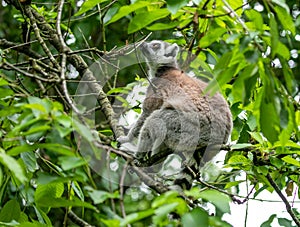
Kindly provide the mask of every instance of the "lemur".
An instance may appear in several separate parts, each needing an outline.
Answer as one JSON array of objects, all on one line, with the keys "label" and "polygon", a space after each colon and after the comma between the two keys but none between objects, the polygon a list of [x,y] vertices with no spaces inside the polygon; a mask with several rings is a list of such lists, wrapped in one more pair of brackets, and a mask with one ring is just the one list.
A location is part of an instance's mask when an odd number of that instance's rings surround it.
[{"label": "lemur", "polygon": [[[227,143],[232,127],[232,119],[229,107],[223,96],[218,93],[212,95],[205,90],[207,83],[195,78],[193,78],[184,73],[178,66],[176,58],[179,50],[178,44],[170,44],[166,42],[157,40],[149,42],[144,42],[141,46],[141,51],[144,56],[149,70],[149,74],[151,81],[146,93],[146,97],[142,106],[142,113],[133,127],[129,130],[128,134],[117,139],[119,143],[132,142],[135,137],[138,137],[137,148],[135,156],[139,161],[150,157],[166,149],[170,149],[174,153],[179,154],[184,160],[182,165],[183,171],[187,172],[187,168],[193,167],[196,172],[198,167],[213,158],[219,151],[220,145]],[[176,183],[185,184],[186,189],[191,187],[191,181],[184,177],[184,179],[178,179]]]}]

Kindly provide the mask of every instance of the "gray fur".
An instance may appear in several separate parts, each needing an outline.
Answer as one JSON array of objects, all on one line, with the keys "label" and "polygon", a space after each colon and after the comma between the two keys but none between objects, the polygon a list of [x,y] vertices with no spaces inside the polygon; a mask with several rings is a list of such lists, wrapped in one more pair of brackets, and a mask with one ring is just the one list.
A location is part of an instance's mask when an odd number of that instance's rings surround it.
[{"label": "gray fur", "polygon": [[218,153],[220,145],[226,143],[231,132],[232,126],[231,113],[226,101],[219,93],[212,95],[203,92],[207,84],[197,79],[188,76],[178,68],[176,58],[179,49],[177,45],[155,40],[148,43],[143,43],[141,50],[146,59],[152,84],[148,87],[145,100],[143,104],[143,111],[140,117],[136,123],[130,130],[127,136],[118,138],[119,143],[131,142],[136,137],[138,137],[137,150],[135,154],[136,158],[141,159],[148,154],[153,155],[166,148],[183,156],[185,161],[184,165],[191,165],[200,160],[193,160],[194,151],[200,148],[206,148],[202,162],[206,162],[210,160]]}]

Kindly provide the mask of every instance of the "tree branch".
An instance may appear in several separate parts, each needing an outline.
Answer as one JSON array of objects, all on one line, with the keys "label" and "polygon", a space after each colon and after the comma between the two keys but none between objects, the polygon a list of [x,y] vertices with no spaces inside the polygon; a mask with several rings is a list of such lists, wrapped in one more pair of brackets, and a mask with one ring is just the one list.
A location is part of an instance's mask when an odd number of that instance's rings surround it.
[{"label": "tree branch", "polygon": [[[104,115],[105,115],[116,138],[124,135],[123,129],[119,126],[112,107],[105,93],[102,89],[101,85],[97,83],[96,79],[93,74],[88,68],[88,66],[81,56],[74,54],[70,54],[72,55],[67,55],[67,59],[85,79],[92,83],[88,83],[93,93],[99,94],[98,96],[98,100],[102,108]],[[68,53],[73,51],[67,46],[64,46],[60,41],[57,31],[52,28],[38,12],[28,6],[25,6],[26,10],[25,12],[28,17],[31,17],[31,20],[37,20],[36,26],[41,30],[38,34],[48,34],[49,37],[48,40],[60,53],[64,51]],[[51,58],[51,55],[47,55]],[[46,47],[44,50],[46,51]]]},{"label": "tree branch", "polygon": [[68,216],[72,222],[73,222],[81,227],[95,227],[91,225],[82,219],[77,216],[73,211],[69,211],[68,214]]},{"label": "tree branch", "polygon": [[62,51],[61,68],[60,77],[62,81],[62,86],[63,92],[68,103],[76,114],[80,114],[80,112],[76,106],[77,105],[74,105],[73,101],[70,96],[67,88],[66,75],[65,77],[66,67],[67,55],[68,49],[63,38],[63,36],[61,30],[61,19],[64,2],[64,0],[60,0],[58,4],[57,17],[56,27],[58,36],[59,38],[60,44],[62,47]]},{"label": "tree branch", "polygon": [[42,58],[42,55],[34,51],[28,47],[28,44],[33,43],[38,41],[33,41],[20,44],[19,44],[12,42],[9,41],[5,39],[0,39],[0,47],[7,49],[13,49],[20,53],[23,53],[28,56],[34,58],[39,59],[37,58]]},{"label": "tree branch", "polygon": [[49,83],[53,82],[55,83],[59,82],[59,79],[55,78],[44,78],[37,75],[32,74],[25,71],[19,68],[14,66],[14,65],[7,62],[3,62],[0,66],[0,68],[5,68],[7,67],[12,69],[20,73],[25,76],[39,80],[45,82],[49,82]]},{"label": "tree branch", "polygon": [[280,189],[276,183],[273,179],[270,174],[267,174],[266,178],[267,178],[269,182],[279,196],[282,200],[284,203],[286,207],[287,212],[288,212],[298,227],[300,226],[300,221],[294,212],[291,206],[286,198],[282,193]]},{"label": "tree branch", "polygon": [[52,63],[56,68],[60,69],[60,67],[59,65],[53,56],[42,37],[38,27],[36,18],[35,18],[29,5],[25,5],[24,8],[24,10],[29,19],[30,19],[31,25],[33,28],[33,32],[34,30],[35,35],[39,42],[42,48],[46,54],[49,58]]}]

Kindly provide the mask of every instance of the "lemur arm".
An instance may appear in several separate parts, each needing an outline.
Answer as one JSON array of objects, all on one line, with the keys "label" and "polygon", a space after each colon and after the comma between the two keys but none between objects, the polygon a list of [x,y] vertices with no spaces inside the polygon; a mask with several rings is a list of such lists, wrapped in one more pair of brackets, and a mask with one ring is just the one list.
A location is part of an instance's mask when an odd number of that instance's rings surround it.
[{"label": "lemur arm", "polygon": [[143,111],[141,115],[137,121],[134,125],[129,131],[127,135],[128,136],[122,136],[117,139],[118,142],[122,144],[123,143],[130,142],[139,135],[141,129],[145,121],[153,111],[159,109],[162,105],[163,101],[159,98],[155,97],[157,96],[152,95],[152,96],[146,98],[143,104]]},{"label": "lemur arm", "polygon": [[123,143],[130,142],[136,137],[139,135],[140,130],[142,127],[144,123],[144,122],[149,115],[149,114],[143,112],[137,121],[129,131],[127,135],[126,136],[122,136],[117,139],[118,142],[122,144]]}]

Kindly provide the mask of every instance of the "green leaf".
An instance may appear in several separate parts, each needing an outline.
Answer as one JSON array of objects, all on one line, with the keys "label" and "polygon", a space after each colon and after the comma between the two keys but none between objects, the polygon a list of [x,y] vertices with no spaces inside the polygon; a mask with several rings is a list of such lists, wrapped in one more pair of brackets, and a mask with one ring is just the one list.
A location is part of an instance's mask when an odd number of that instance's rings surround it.
[{"label": "green leaf", "polygon": [[26,114],[22,120],[21,118],[21,122],[12,129],[12,131],[8,134],[13,135],[19,135],[21,131],[37,123],[42,120],[39,118],[33,118],[35,117],[31,114],[27,114],[27,116]]},{"label": "green leaf", "polygon": [[290,52],[288,48],[283,43],[279,41],[277,44],[277,46],[276,53],[281,56],[286,60],[289,60],[290,58]]},{"label": "green leaf", "polygon": [[[261,31],[263,30],[263,19],[261,13],[256,10],[252,9],[248,10],[246,10],[245,13],[248,18],[252,21],[253,26],[253,30],[256,30],[254,29]],[[247,23],[248,27],[249,26],[248,24],[250,23]]]},{"label": "green leaf", "polygon": [[241,183],[246,182],[242,180],[239,181],[235,181],[227,183],[224,188],[226,189],[237,186],[238,185]]},{"label": "green leaf", "polygon": [[235,144],[231,146],[231,149],[234,150],[240,150],[240,149],[252,147],[253,145],[249,143],[242,143],[238,144]]},{"label": "green leaf", "polygon": [[152,207],[155,208],[157,208],[165,204],[169,201],[170,201],[175,198],[177,198],[178,194],[178,192],[176,191],[169,191],[165,193],[155,198],[155,199],[152,203]]},{"label": "green leaf", "polygon": [[[288,5],[286,4],[286,0],[272,0],[272,2],[276,4],[284,9],[285,9],[285,10],[288,14],[290,10]],[[275,7],[277,7],[276,5]]]},{"label": "green leaf", "polygon": [[5,204],[0,211],[0,222],[8,222],[6,223],[13,221],[18,221],[20,217],[21,211],[19,204],[15,199],[12,199],[5,203]]},{"label": "green leaf", "polygon": [[94,142],[92,141],[97,140],[97,137],[96,137],[92,134],[92,130],[87,126],[83,124],[75,119],[73,119],[73,126],[76,131],[84,138],[89,142]]},{"label": "green leaf", "polygon": [[248,132],[251,136],[251,137],[261,144],[264,144],[265,142],[262,136],[259,132]]},{"label": "green leaf", "polygon": [[121,7],[117,13],[111,19],[106,25],[107,25],[116,21],[120,19],[125,16],[126,16],[135,11],[138,9],[142,8],[151,4],[151,2],[145,1],[138,1],[133,4],[124,6]]},{"label": "green leaf", "polygon": [[121,226],[120,221],[121,220],[115,220],[109,219],[111,220],[100,219],[102,223],[103,223],[107,226],[112,227],[120,227]]},{"label": "green leaf", "polygon": [[278,224],[279,222],[280,226],[289,227],[294,227],[293,222],[292,221],[285,218],[278,218]]},{"label": "green leaf", "polygon": [[83,165],[87,165],[87,161],[81,157],[72,157],[66,156],[62,156],[58,158],[61,164],[62,169],[66,171],[71,170],[69,169],[74,169]]},{"label": "green leaf", "polygon": [[111,129],[103,129],[105,130],[100,130],[99,133],[101,133],[107,136],[113,136],[113,133]]},{"label": "green leaf", "polygon": [[287,89],[290,94],[294,93],[294,89],[297,87],[296,84],[294,77],[293,72],[289,65],[288,66],[288,62],[283,59],[280,59],[281,64],[283,69],[283,73]]},{"label": "green leaf", "polygon": [[125,226],[131,223],[133,223],[148,217],[152,216],[154,214],[154,210],[153,209],[149,209],[147,210],[135,213],[130,214],[126,216],[126,218],[121,221],[120,226]]},{"label": "green leaf", "polygon": [[24,107],[31,109],[35,117],[40,117],[38,116],[46,114],[50,113],[51,109],[52,109],[52,105],[50,101],[51,100],[46,99],[42,99],[35,97],[31,96],[27,98],[29,99],[28,100],[29,104],[25,104]]},{"label": "green leaf", "polygon": [[215,28],[217,29],[212,29],[207,32],[204,37],[200,40],[199,44],[201,48],[205,48],[212,44],[214,42],[220,39],[220,37],[228,30],[224,28]]},{"label": "green leaf", "polygon": [[279,169],[283,167],[284,165],[284,163],[281,159],[270,156],[270,160],[271,164],[275,166],[275,167]]},{"label": "green leaf", "polygon": [[279,40],[279,36],[278,27],[275,19],[273,14],[270,14],[270,27],[271,31],[270,29],[271,37],[271,45],[272,57],[273,59],[276,53],[277,47]]},{"label": "green leaf", "polygon": [[244,156],[242,155],[234,155],[228,160],[228,164],[233,165],[242,165],[244,166],[251,165],[251,161]]},{"label": "green leaf", "polygon": [[[255,75],[253,75],[245,80],[244,82],[245,92],[243,103],[245,106],[251,103],[251,98],[253,95],[253,91],[256,90],[258,74],[257,75],[255,71]],[[254,123],[255,121],[255,127],[256,125],[256,121],[254,115],[253,118]],[[250,128],[250,125],[249,126]]]},{"label": "green leaf", "polygon": [[283,161],[287,163],[291,164],[295,166],[300,167],[300,162],[299,161],[295,159],[290,156],[286,156],[282,158]]},{"label": "green leaf", "polygon": [[296,31],[294,23],[291,14],[290,16],[290,12],[286,10],[286,9],[279,6],[275,6],[276,15],[278,18],[284,29],[290,31],[294,37],[296,32]]},{"label": "green leaf", "polygon": [[[4,180],[4,176],[3,171],[0,165],[0,184],[2,188],[6,188],[4,186],[5,183]],[[0,201],[2,201],[1,189],[0,192]]]},{"label": "green leaf", "polygon": [[0,86],[4,86],[9,84],[8,81],[7,82],[4,78],[0,78]]},{"label": "green leaf", "polygon": [[195,226],[208,227],[209,225],[209,216],[207,212],[203,209],[199,207],[192,210],[192,211],[183,215],[182,219],[182,223],[183,227],[191,227]]},{"label": "green leaf", "polygon": [[228,223],[227,222],[222,220],[221,217],[217,216],[209,216],[209,226],[212,227],[232,227],[232,225]]},{"label": "green leaf", "polygon": [[43,185],[38,185],[38,186],[35,193],[35,203],[36,203],[38,207],[54,207],[52,208],[65,207],[74,206],[90,208],[91,209],[95,209],[92,205],[86,202],[84,202],[75,197],[71,199],[67,199],[63,198],[62,197],[64,190],[64,184],[60,182],[53,182]]},{"label": "green leaf", "polygon": [[38,167],[36,158],[35,153],[31,152],[23,152],[21,155],[21,159],[22,159],[26,167],[26,168],[28,171],[33,173],[34,172],[38,169],[40,168]]},{"label": "green leaf", "polygon": [[232,60],[234,54],[233,51],[229,51],[231,52],[227,52],[221,56],[221,57],[218,61],[215,67],[214,66],[214,71],[218,72],[223,70],[227,68],[231,61],[231,58]]},{"label": "green leaf", "polygon": [[186,213],[188,210],[187,204],[186,203],[182,198],[178,197],[178,192],[176,191],[169,191],[155,198],[151,205],[155,210],[156,217],[153,217],[153,222],[155,222],[158,226],[158,223],[163,222],[163,221],[171,211],[175,211],[178,215],[182,215]]},{"label": "green leaf", "polygon": [[72,119],[68,116],[63,114],[59,116],[55,116],[54,121],[55,119],[58,123],[67,128],[70,128],[72,124]]},{"label": "green leaf", "polygon": [[98,4],[108,1],[109,0],[86,0],[82,5],[80,8],[80,10],[75,14],[74,15],[74,16],[78,16],[86,12],[94,7]]},{"label": "green leaf", "polygon": [[75,154],[70,147],[65,146],[61,144],[48,143],[42,144],[40,144],[36,143],[31,145],[27,144],[22,145],[15,147],[14,147],[7,151],[7,154],[13,156],[19,155],[19,154],[23,152],[34,151],[37,149],[46,149],[50,151],[56,152],[58,154],[72,156],[76,155]]},{"label": "green leaf", "polygon": [[269,173],[269,169],[265,166],[258,166],[256,167],[255,167],[257,171],[259,174],[263,174],[265,176]]},{"label": "green leaf", "polygon": [[205,90],[205,92],[211,92],[211,95],[216,94],[214,93],[218,91],[222,89],[221,88],[233,78],[235,77],[235,76],[239,71],[239,64],[238,64],[227,67],[223,70],[218,72],[216,72],[217,78],[216,76],[216,80],[212,80],[208,85]]},{"label": "green leaf", "polygon": [[19,163],[13,158],[8,155],[0,148],[0,163],[4,166],[8,168],[16,179],[18,179],[21,183],[25,183],[27,181],[27,177],[26,177],[23,169]]},{"label": "green leaf", "polygon": [[180,24],[180,21],[172,21],[174,22],[166,23],[156,23],[152,25],[147,27],[148,30],[153,31],[165,30],[170,29],[176,27]]},{"label": "green leaf", "polygon": [[119,198],[119,196],[118,192],[112,193],[107,192],[105,191],[92,189],[94,188],[87,186],[85,188],[88,192],[89,195],[93,201],[94,204],[98,204],[102,203],[108,199],[112,198],[115,199]]},{"label": "green leaf", "polygon": [[[41,223],[39,227],[47,225],[45,226],[52,226],[52,224],[49,217],[48,217],[46,212],[41,209],[41,208],[34,206],[34,209],[38,218],[39,223]],[[26,225],[23,227],[27,227]]]},{"label": "green leaf", "polygon": [[190,0],[166,0],[167,4],[167,8],[172,14],[176,14],[178,10],[184,6],[186,6],[189,1]]},{"label": "green leaf", "polygon": [[269,141],[273,143],[277,141],[278,139],[279,133],[278,133],[280,129],[279,122],[279,116],[277,115],[277,111],[275,107],[273,102],[266,103],[264,100],[261,104],[260,109],[260,124],[261,130],[264,135]]},{"label": "green leaf", "polygon": [[116,94],[127,94],[133,89],[126,87],[116,87],[118,88],[114,88],[108,91],[107,94],[107,95]]},{"label": "green leaf", "polygon": [[217,209],[218,209],[223,213],[230,213],[230,208],[229,204],[231,201],[231,199],[226,195],[218,191],[214,190],[206,190],[199,193],[199,197],[215,205]]},{"label": "green leaf", "polygon": [[64,184],[59,182],[55,182],[57,183],[49,183],[44,185],[42,184],[38,185],[35,194],[35,202],[38,204],[42,204],[45,200],[49,200],[61,197],[64,191]]},{"label": "green leaf", "polygon": [[268,220],[261,224],[261,227],[268,227],[272,226],[272,223],[274,219],[276,216],[276,214],[274,214],[270,216]]},{"label": "green leaf", "polygon": [[124,98],[120,96],[116,96],[116,99],[121,102],[123,107],[129,107],[129,102]]},{"label": "green leaf", "polygon": [[66,198],[47,199],[43,200],[42,203],[37,204],[41,207],[49,207],[53,208],[66,207],[84,207],[95,210],[97,209],[94,206],[87,202],[82,201],[75,197],[71,199],[73,200],[64,199]]},{"label": "green leaf", "polygon": [[235,14],[236,12],[239,16],[243,13],[243,9],[241,7],[243,4],[243,0],[227,0],[228,4],[230,5],[233,10],[234,8]]},{"label": "green leaf", "polygon": [[54,131],[59,133],[59,137],[57,137],[57,138],[61,137],[59,138],[63,138],[70,134],[73,130],[73,128],[71,127],[65,127],[60,125],[62,124],[58,124],[56,121],[53,125],[53,131]]},{"label": "green leaf", "polygon": [[13,220],[14,221],[8,222],[1,222],[0,220],[0,223],[1,227],[12,226],[14,227],[17,226],[19,227],[20,225],[19,226],[20,223]]},{"label": "green leaf", "polygon": [[[250,84],[251,85],[248,80],[249,78],[253,78],[255,74],[256,74],[258,69],[256,65],[257,64],[252,64],[250,65],[249,65],[240,73],[239,74],[233,85],[232,93],[234,97],[235,102],[243,102],[244,104],[247,102],[249,102],[250,97],[252,94],[253,90],[251,88],[253,87],[248,85]],[[247,92],[247,89],[251,90]],[[252,84],[255,85],[255,83]]]},{"label": "green leaf", "polygon": [[128,34],[134,33],[135,32],[145,27],[151,23],[159,19],[164,18],[170,14],[170,12],[166,9],[158,9],[145,13],[138,14],[134,17],[133,17],[128,26]]},{"label": "green leaf", "polygon": [[30,129],[25,132],[22,133],[23,136],[26,136],[36,134],[36,137],[40,137],[45,134],[44,133],[52,128],[51,126],[46,124],[46,126],[43,122],[39,122],[34,125],[30,127]]},{"label": "green leaf", "polygon": [[155,216],[153,216],[153,222],[154,224],[158,224],[162,222],[167,216],[169,214],[173,211],[177,209],[178,203],[174,202],[176,203],[171,203],[163,205],[155,210]]},{"label": "green leaf", "polygon": [[120,8],[120,6],[116,4],[115,4],[109,8],[106,13],[103,19],[103,23],[106,24],[107,24],[118,11]]},{"label": "green leaf", "polygon": [[84,201],[84,195],[82,190],[78,182],[76,181],[72,181],[71,185],[72,187],[72,188],[76,194],[80,199],[82,201]]},{"label": "green leaf", "polygon": [[3,88],[0,87],[0,99],[9,97],[13,95],[14,93],[11,89]]}]

